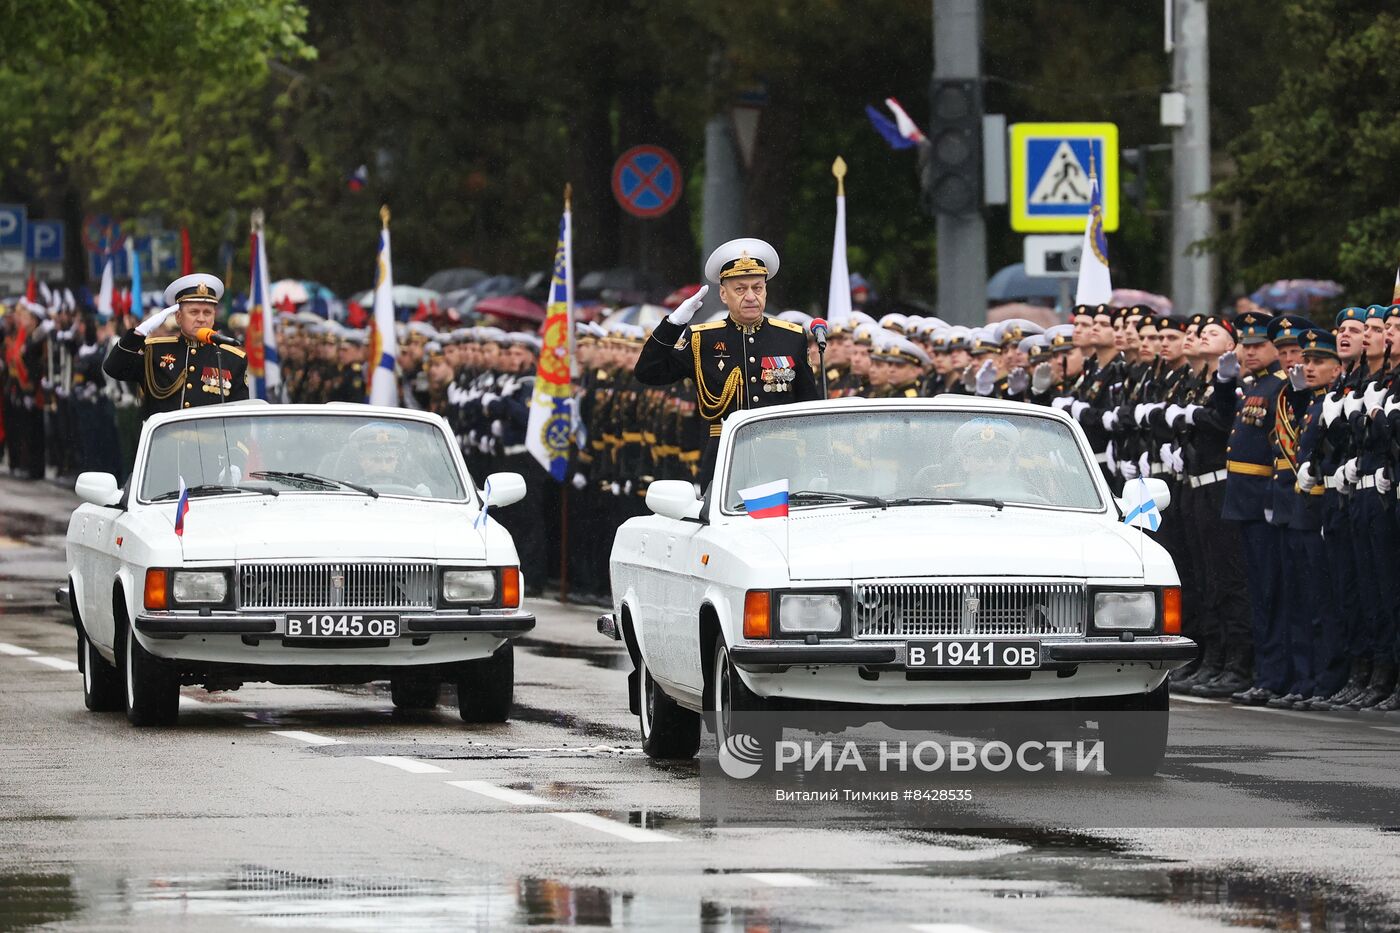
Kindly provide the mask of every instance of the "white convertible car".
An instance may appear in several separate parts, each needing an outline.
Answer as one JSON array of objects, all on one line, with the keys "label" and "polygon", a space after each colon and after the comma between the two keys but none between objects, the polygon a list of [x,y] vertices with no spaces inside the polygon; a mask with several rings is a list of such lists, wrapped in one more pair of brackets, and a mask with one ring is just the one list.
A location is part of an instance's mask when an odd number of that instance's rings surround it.
[{"label": "white convertible car", "polygon": [[[932,399],[821,401],[733,414],[723,423],[715,479],[702,500],[689,482],[653,482],[646,498],[653,515],[631,519],[621,528],[610,556],[614,613],[598,619],[600,632],[625,643],[633,661],[631,700],[649,756],[690,758],[698,750],[701,711],[713,710],[722,735],[734,710],[864,707],[1034,708],[1156,711],[1105,742],[1110,770],[1154,770],[1166,748],[1167,673],[1195,657],[1196,644],[1180,635],[1180,589],[1174,564],[1161,546],[1121,520],[1128,506],[1114,500],[1079,426],[1059,411],[1026,404],[948,396]],[[1141,488],[1160,509],[1170,501],[1166,483],[1148,479]]]},{"label": "white convertible car", "polygon": [[359,683],[388,678],[395,706],[422,710],[437,705],[442,681],[456,683],[461,717],[468,721],[505,721],[513,694],[512,639],[533,628],[536,620],[520,608],[523,584],[512,539],[482,505],[507,506],[524,496],[524,481],[517,473],[492,474],[483,495],[474,488],[447,424],[435,414],[348,404],[271,406],[257,401],[152,416],[142,430],[132,474],[124,490],[110,473],[83,473],[75,486],[84,503],[72,513],[67,536],[68,581],[58,594],[74,614],[86,705],[93,711],[124,709],[134,726],[175,723],[181,684],[228,690],[255,680],[283,684]]}]

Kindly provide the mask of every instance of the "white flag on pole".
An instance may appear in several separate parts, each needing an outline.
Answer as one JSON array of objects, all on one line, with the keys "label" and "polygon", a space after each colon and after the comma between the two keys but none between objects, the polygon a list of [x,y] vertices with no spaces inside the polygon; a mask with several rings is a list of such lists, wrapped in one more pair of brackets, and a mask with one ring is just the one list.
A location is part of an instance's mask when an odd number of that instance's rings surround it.
[{"label": "white flag on pole", "polygon": [[828,304],[825,318],[831,327],[847,325],[852,313],[850,280],[847,259],[845,199],[843,178],[847,171],[844,160],[838,157],[833,165],[833,174],[838,178],[838,191],[836,199],[836,214]]},{"label": "white flag on pole", "polygon": [[1091,195],[1090,212],[1086,225],[1081,253],[1075,301],[1077,305],[1093,305],[1110,303],[1112,294],[1112,288],[1108,262],[1106,237],[1102,228],[1102,199],[1096,175],[1091,164],[1090,179]]},{"label": "white flag on pole", "polygon": [[381,208],[382,227],[378,253],[374,307],[374,352],[371,358],[372,368],[370,376],[370,403],[375,405],[396,406],[398,402],[398,385],[396,373],[396,341],[395,318],[388,207]]}]

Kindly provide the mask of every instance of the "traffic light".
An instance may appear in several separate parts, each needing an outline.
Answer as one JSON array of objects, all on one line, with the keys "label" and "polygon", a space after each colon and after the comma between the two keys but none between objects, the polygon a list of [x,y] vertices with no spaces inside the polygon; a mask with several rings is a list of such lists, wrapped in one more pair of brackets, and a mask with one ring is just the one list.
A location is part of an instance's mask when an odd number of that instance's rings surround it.
[{"label": "traffic light", "polygon": [[1124,199],[1132,202],[1140,213],[1145,213],[1147,208],[1148,182],[1148,163],[1149,151],[1146,147],[1122,149],[1120,155],[1123,177],[1121,188]]},{"label": "traffic light", "polygon": [[982,104],[980,81],[973,79],[933,78],[930,95],[931,113],[928,152],[923,160],[921,177],[923,204],[928,213],[962,215],[976,213],[982,207]]}]

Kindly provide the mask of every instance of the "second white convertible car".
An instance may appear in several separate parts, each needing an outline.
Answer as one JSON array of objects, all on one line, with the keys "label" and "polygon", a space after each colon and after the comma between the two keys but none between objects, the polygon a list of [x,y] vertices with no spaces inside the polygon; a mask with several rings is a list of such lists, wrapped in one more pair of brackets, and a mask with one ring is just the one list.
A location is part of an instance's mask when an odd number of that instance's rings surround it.
[{"label": "second white convertible car", "polygon": [[245,402],[154,416],[143,427],[132,475],[123,490],[110,473],[83,473],[75,486],[84,503],[71,516],[67,537],[68,583],[58,594],[73,610],[86,704],[91,710],[125,710],[134,726],[174,723],[182,683],[227,690],[254,681],[290,684],[358,683],[387,678],[396,707],[422,709],[437,705],[442,682],[455,683],[462,719],[500,722],[509,716],[513,692],[512,639],[533,628],[536,620],[520,607],[523,583],[510,534],[482,510],[515,502],[525,493],[519,474],[493,474],[478,492],[445,421],[435,414],[360,405],[279,405]]},{"label": "second white convertible car", "polygon": [[[1196,644],[1180,635],[1180,584],[1170,556],[1146,534],[1123,523],[1123,504],[1114,500],[1079,426],[1056,410],[1016,403],[945,396],[937,399],[861,400],[804,403],[732,415],[724,424],[715,479],[702,500],[686,482],[653,482],[646,499],[653,515],[630,520],[620,529],[610,558],[615,613],[599,620],[600,631],[625,642],[634,663],[631,698],[647,753],[657,758],[692,757],[698,749],[701,711],[715,710],[721,731],[735,710],[864,707],[973,707],[1141,710],[1161,715],[1136,719],[1105,743],[1110,771],[1154,771],[1166,744],[1167,674],[1195,657]],[[1141,487],[1160,508],[1170,501],[1165,483],[1150,479]]]}]

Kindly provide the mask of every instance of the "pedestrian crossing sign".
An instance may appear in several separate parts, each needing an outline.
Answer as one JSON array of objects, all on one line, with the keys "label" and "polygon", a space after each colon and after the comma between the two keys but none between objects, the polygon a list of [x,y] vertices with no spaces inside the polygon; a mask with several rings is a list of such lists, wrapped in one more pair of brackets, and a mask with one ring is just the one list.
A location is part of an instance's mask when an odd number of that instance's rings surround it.
[{"label": "pedestrian crossing sign", "polygon": [[1090,166],[1097,175],[1103,206],[1103,230],[1117,230],[1119,212],[1118,153],[1118,129],[1114,123],[1018,123],[1009,127],[1011,182],[1010,215],[1012,230],[1026,233],[1071,233],[1084,231],[1090,207]]}]

